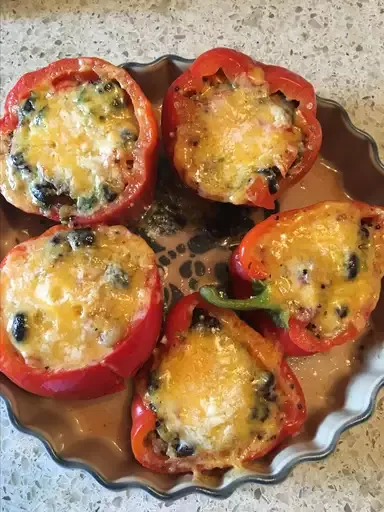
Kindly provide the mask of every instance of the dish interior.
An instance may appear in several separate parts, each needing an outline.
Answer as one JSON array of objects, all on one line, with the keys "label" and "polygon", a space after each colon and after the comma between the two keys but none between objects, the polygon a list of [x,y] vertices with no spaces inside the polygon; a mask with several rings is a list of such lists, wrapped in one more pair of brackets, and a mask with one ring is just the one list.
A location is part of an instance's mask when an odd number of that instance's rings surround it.
[{"label": "dish interior", "polygon": [[[183,186],[171,169],[164,155],[160,156],[158,170],[158,181],[155,202],[144,218],[133,230],[145,237],[155,251],[165,289],[165,310],[182,295],[190,293],[203,284],[217,283],[224,288],[228,283],[227,261],[232,249],[253,225],[269,214],[262,209],[251,209],[216,203],[201,199]],[[172,477],[155,474],[142,467],[134,460],[130,447],[130,403],[132,395],[132,381],[127,381],[126,391],[98,399],[86,401],[57,401],[32,395],[24,391],[0,374],[0,391],[10,402],[15,415],[23,426],[43,435],[60,458],[84,462],[109,482],[120,480],[150,485],[161,492],[166,492],[191,482],[191,476]],[[313,441],[323,420],[333,412],[343,408],[352,382],[363,371],[373,353],[383,350],[384,328],[384,293],[373,315],[371,324],[364,335],[354,342],[333,349],[328,353],[307,358],[290,359],[290,363],[301,381],[308,407],[308,419],[301,433],[281,445],[266,457],[249,465],[250,474],[266,479],[274,474],[285,454],[294,449],[310,452],[314,449]],[[324,139],[320,157],[309,174],[283,196],[279,206],[281,211],[304,206],[328,199],[343,199],[351,197],[373,204],[384,204],[384,176],[370,158],[371,146],[366,138],[348,128],[340,108],[331,102],[319,99],[318,114],[323,130]],[[42,233],[54,223],[37,216],[24,214],[0,199],[1,258],[17,243]],[[162,97],[170,84],[187,66],[185,62],[163,59],[145,67],[133,65],[127,67],[153,103],[159,116]],[[203,484],[208,487],[217,488],[239,476],[239,470],[232,470]]]}]

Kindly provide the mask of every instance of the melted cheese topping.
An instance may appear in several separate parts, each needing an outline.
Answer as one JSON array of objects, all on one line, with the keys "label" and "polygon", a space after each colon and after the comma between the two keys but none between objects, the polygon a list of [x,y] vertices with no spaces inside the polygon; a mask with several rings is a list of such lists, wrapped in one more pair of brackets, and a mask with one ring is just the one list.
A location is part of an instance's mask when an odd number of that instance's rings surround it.
[{"label": "melted cheese topping", "polygon": [[[382,271],[376,260],[375,247],[384,243],[383,235],[373,226],[361,225],[361,212],[351,203],[330,203],[318,208],[298,213],[293,217],[278,222],[274,228],[260,237],[256,251],[260,260],[262,260],[271,273],[269,284],[271,302],[285,305],[294,316],[310,321],[309,329],[317,336],[333,336],[343,329],[352,321],[359,330],[365,326],[366,320],[363,314],[369,306],[376,305],[380,292],[380,280]],[[353,277],[355,267],[358,275]]]},{"label": "melted cheese topping", "polygon": [[301,130],[293,124],[293,111],[276,96],[269,96],[266,83],[254,84],[242,77],[233,86],[227,82],[212,86],[207,86],[201,94],[192,97],[194,105],[188,119],[177,127],[176,142],[174,152],[174,159],[176,167],[181,170],[188,185],[198,190],[200,195],[235,204],[245,204],[248,200],[247,190],[258,175],[259,170],[276,167],[284,176],[298,155],[302,140]]},{"label": "melted cheese topping", "polygon": [[[153,253],[141,238],[127,233],[126,227],[100,227],[94,230],[94,240],[92,245],[77,244],[73,234],[86,231],[62,231],[56,237],[48,236],[27,242],[25,251],[18,251],[11,254],[1,272],[1,319],[13,344],[30,365],[55,369],[81,367],[101,359],[111,352],[114,345],[129,332],[129,325],[146,311],[151,293],[148,282],[148,273],[154,266]],[[26,326],[25,335],[15,332],[15,317],[20,314],[24,316]]]},{"label": "melted cheese topping", "polygon": [[[127,180],[127,161],[132,160],[132,154],[139,130],[132,106],[127,95],[116,82],[96,82],[57,91],[49,89],[33,90],[29,98],[19,107],[19,124],[13,134],[12,142],[5,172],[6,176],[1,177],[10,193],[18,196],[18,202],[30,203],[44,209],[50,208],[52,196],[64,195],[72,199],[69,203],[75,203],[76,208],[68,209],[68,200],[64,209],[66,215],[73,214],[75,209],[84,212],[95,210],[100,204],[110,201],[124,190]],[[49,182],[50,186],[46,203],[42,194],[33,191]]]},{"label": "melted cheese topping", "polygon": [[258,379],[268,373],[257,365],[244,346],[234,341],[227,330],[192,329],[187,333],[184,341],[177,347],[168,352],[162,360],[157,372],[158,389],[149,397],[156,408],[157,417],[164,421],[166,440],[172,443],[173,437],[193,446],[195,455],[202,451],[217,451],[233,449],[243,450],[250,445],[254,438],[264,438],[276,434],[279,429],[280,416],[277,403],[268,401],[258,396],[257,391]]}]

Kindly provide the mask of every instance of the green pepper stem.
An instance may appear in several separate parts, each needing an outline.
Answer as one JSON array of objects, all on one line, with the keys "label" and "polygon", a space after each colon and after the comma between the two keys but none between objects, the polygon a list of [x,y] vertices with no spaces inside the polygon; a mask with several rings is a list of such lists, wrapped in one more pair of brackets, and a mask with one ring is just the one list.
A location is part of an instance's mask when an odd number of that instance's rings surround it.
[{"label": "green pepper stem", "polygon": [[207,285],[200,288],[199,292],[203,299],[214,306],[225,309],[230,309],[240,311],[265,310],[271,317],[275,324],[279,327],[288,328],[289,313],[285,311],[278,305],[271,304],[267,287],[257,295],[244,299],[229,299],[213,285]]},{"label": "green pepper stem", "polygon": [[269,295],[267,289],[266,289],[258,295],[245,299],[230,299],[218,291],[216,287],[212,285],[207,285],[200,288],[200,294],[205,300],[211,304],[221,308],[246,311],[250,310],[261,309],[279,310],[282,309],[278,306],[271,305],[269,301]]}]

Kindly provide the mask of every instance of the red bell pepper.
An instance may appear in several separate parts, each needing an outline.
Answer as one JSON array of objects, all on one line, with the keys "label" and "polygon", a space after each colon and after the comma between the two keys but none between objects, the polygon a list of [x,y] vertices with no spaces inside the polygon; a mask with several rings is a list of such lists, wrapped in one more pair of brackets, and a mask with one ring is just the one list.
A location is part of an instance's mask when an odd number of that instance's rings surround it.
[{"label": "red bell pepper", "polygon": [[[78,212],[69,216],[68,223],[74,226],[119,222],[137,217],[152,201],[154,192],[158,135],[157,123],[150,103],[138,85],[125,69],[113,65],[101,59],[81,57],[82,58],[67,58],[54,62],[43,68],[23,75],[11,90],[6,98],[3,116],[0,120],[0,135],[3,140],[2,165],[6,167],[6,157],[11,143],[13,131],[18,127],[18,108],[33,92],[43,88],[50,88],[54,93],[63,89],[68,89],[99,80],[117,82],[130,98],[139,127],[139,133],[132,156],[133,162],[132,172],[126,173],[125,163],[121,163],[121,171],[124,175],[126,186],[122,193],[115,198],[115,194],[107,199],[108,202],[89,214]],[[0,189],[5,198],[14,205],[29,213],[41,214],[55,221],[60,221],[59,210],[55,205],[43,210],[31,201],[20,200],[5,183],[6,177],[5,169],[0,175]]]},{"label": "red bell pepper", "polygon": [[[142,312],[141,316],[137,318],[129,325],[123,338],[114,345],[113,351],[99,361],[77,369],[48,369],[33,366],[27,363],[11,341],[4,324],[4,320],[0,318],[0,371],[16,384],[27,391],[41,396],[68,399],[89,399],[116,392],[124,388],[126,378],[132,377],[149,357],[156,343],[160,330],[162,319],[162,297],[161,284],[154,257],[153,265],[149,267],[143,287],[151,290],[150,299]],[[29,240],[14,247],[3,260],[0,266],[0,272],[7,263],[10,257],[20,254],[28,250],[28,246],[32,241],[42,237],[50,238],[57,233],[70,230],[64,226],[59,225],[51,228],[38,237]],[[125,230],[128,236],[134,236],[124,226],[119,226],[119,230]],[[104,226],[97,229],[109,229]]]},{"label": "red bell pepper", "polygon": [[[135,457],[142,465],[157,472],[170,473],[200,472],[211,469],[238,466],[263,456],[270,451],[286,437],[298,433],[306,417],[305,399],[297,379],[283,358],[279,347],[256,332],[241,320],[235,313],[217,308],[209,304],[200,297],[197,292],[181,299],[169,313],[165,327],[165,336],[154,352],[153,356],[136,376],[135,381],[136,392],[132,404],[131,446]],[[158,425],[156,411],[150,402],[147,393],[150,383],[150,375],[157,369],[163,357],[170,351],[176,350],[184,341],[193,321],[194,308],[199,308],[225,326],[227,334],[245,347],[250,355],[262,368],[273,374],[281,413],[281,423],[271,437],[250,439],[250,444],[240,452],[234,448],[231,452],[215,452],[211,450],[203,450],[198,453],[169,456],[158,451],[153,443],[153,436],[159,438],[156,430]],[[186,351],[182,357],[189,357]]]},{"label": "red bell pepper", "polygon": [[[264,84],[268,89],[269,96],[280,91],[290,101],[296,102],[298,105],[295,111],[295,124],[301,129],[303,136],[303,149],[301,154],[285,165],[279,167],[280,176],[275,174],[270,176],[259,174],[250,184],[247,190],[247,200],[242,203],[272,209],[275,200],[279,198],[282,192],[300,180],[312,167],[320,149],[322,137],[321,127],[316,117],[316,96],[312,85],[300,76],[282,67],[264,64],[234,50],[223,48],[217,48],[208,51],[198,57],[190,67],[172,83],[165,95],[162,112],[162,131],[165,147],[170,158],[183,181],[198,191],[199,185],[197,175],[189,177],[186,164],[182,165],[175,161],[175,148],[178,138],[178,128],[188,121],[192,122],[192,116],[197,109],[202,107],[198,105],[199,93],[205,90],[207,80],[218,73],[223,73],[228,80],[237,87],[241,87],[245,80],[250,86]],[[199,193],[205,197],[219,201],[223,201],[219,193],[213,195],[202,190],[202,185]]]},{"label": "red bell pepper", "polygon": [[[247,313],[251,324],[268,337],[280,342],[286,355],[298,356],[316,352],[323,352],[354,339],[363,331],[380,295],[380,282],[384,272],[384,208],[371,206],[356,201],[344,202],[329,201],[271,216],[248,232],[232,255],[230,269],[235,296],[239,299],[232,300],[221,297],[211,287],[203,287],[200,292],[209,301],[219,306],[254,312]],[[302,298],[311,285],[316,298],[316,305],[305,303]],[[333,329],[315,329],[333,315]],[[282,252],[281,261],[272,256],[272,247]],[[284,252],[286,247],[291,247],[289,260]],[[275,293],[278,282],[280,287],[280,295]],[[345,259],[339,262],[338,255]]]}]

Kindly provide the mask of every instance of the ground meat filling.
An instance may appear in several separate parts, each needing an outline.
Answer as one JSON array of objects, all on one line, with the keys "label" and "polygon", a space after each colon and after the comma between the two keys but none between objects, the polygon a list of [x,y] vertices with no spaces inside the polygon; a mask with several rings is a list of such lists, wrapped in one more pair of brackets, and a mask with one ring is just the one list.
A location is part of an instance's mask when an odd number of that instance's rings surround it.
[{"label": "ground meat filling", "polygon": [[18,125],[12,134],[6,156],[5,170],[2,179],[5,195],[18,197],[15,204],[22,206],[23,202],[43,211],[48,211],[54,206],[59,209],[61,219],[65,220],[72,215],[85,215],[93,213],[102,206],[115,201],[124,190],[132,171],[135,147],[139,134],[139,129],[130,98],[115,80],[109,81],[99,80],[55,91],[49,88],[35,89],[18,107]]},{"label": "ground meat filling", "polygon": [[160,362],[159,367],[150,374],[146,398],[157,416],[156,430],[151,432],[147,440],[157,454],[180,458],[210,453],[214,454],[221,453],[227,456],[241,457],[241,453],[253,443],[262,443],[273,439],[278,432],[281,419],[280,410],[280,399],[275,387],[275,377],[273,373],[260,367],[250,355],[245,347],[231,337],[227,326],[201,309],[195,308],[193,315],[192,322],[183,342],[166,354]]},{"label": "ground meat filling", "polygon": [[235,82],[230,82],[221,69],[216,75],[204,78],[205,84],[201,92],[188,90],[184,93],[192,103],[187,114],[179,111],[180,124],[177,128],[174,156],[176,167],[181,170],[188,185],[198,190],[202,196],[208,196],[218,200],[240,204],[248,202],[249,187],[261,176],[264,180],[271,195],[276,194],[279,190],[281,181],[289,173],[289,169],[300,159],[304,149],[304,137],[296,122],[296,110],[298,102],[289,100],[279,91],[270,95],[267,84],[263,81],[261,69],[255,81],[244,75],[240,75]]}]

